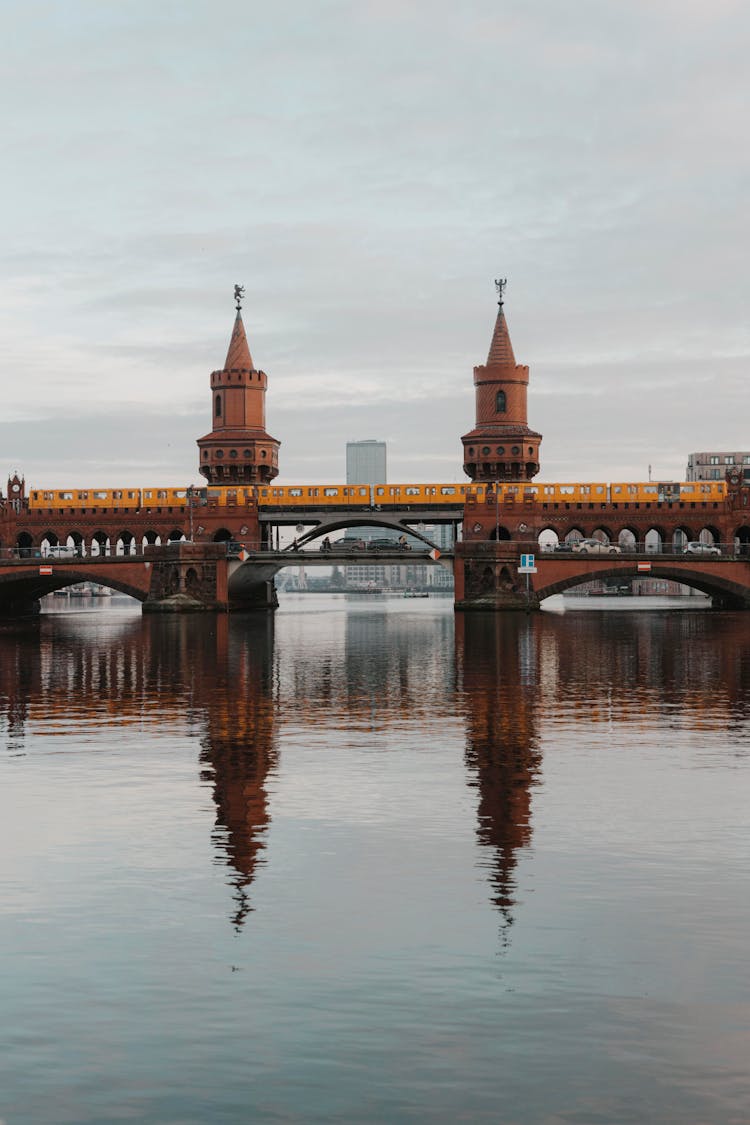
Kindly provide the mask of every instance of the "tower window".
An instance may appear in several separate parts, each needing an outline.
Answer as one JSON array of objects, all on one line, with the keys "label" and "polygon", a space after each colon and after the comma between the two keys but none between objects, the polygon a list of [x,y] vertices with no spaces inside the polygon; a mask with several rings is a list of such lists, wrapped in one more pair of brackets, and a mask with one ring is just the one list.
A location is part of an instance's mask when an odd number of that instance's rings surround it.
[{"label": "tower window", "polygon": [[506,394],[502,389],[496,393],[496,413],[506,413]]},{"label": "tower window", "polygon": [[220,417],[222,413],[221,395],[217,395],[215,401],[215,413],[216,417]]}]

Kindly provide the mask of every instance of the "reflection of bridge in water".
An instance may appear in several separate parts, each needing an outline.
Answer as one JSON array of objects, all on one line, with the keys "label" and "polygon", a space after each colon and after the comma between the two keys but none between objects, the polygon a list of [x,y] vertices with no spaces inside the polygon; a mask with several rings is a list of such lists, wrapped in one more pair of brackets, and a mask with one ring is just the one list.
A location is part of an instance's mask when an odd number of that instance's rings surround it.
[{"label": "reflection of bridge in water", "polygon": [[[313,629],[283,650],[274,641],[274,617],[123,618],[122,623],[93,629],[74,614],[42,622],[40,627],[6,632],[0,645],[0,726],[9,754],[23,754],[31,733],[49,734],[69,720],[72,706],[80,722],[92,731],[116,722],[121,754],[133,737],[142,746],[166,731],[201,745],[194,753],[214,802],[214,828],[207,824],[217,862],[225,865],[234,900],[230,920],[240,928],[253,910],[253,887],[273,858],[273,789],[283,777],[285,740],[331,738],[333,728],[356,731],[361,745],[385,745],[398,754],[404,731],[421,732],[425,747],[455,722],[458,751],[463,737],[467,784],[476,792],[476,857],[486,877],[505,941],[519,909],[518,872],[523,856],[531,857],[534,791],[542,782],[543,747],[558,738],[550,717],[585,706],[588,723],[611,725],[613,715],[630,724],[653,724],[655,714],[672,728],[677,714],[687,730],[698,730],[709,715],[740,742],[749,717],[746,702],[750,693],[750,640],[742,617],[698,615],[687,643],[683,615],[660,615],[643,628],[629,614],[619,618],[616,640],[603,617],[584,613],[565,620],[549,615],[460,615],[455,624],[449,615],[410,615],[406,631],[396,615],[351,612],[344,623],[341,643],[329,643]],[[578,636],[594,662],[585,673],[569,656]],[[351,752],[346,738],[335,754]],[[163,809],[167,832],[171,809]],[[88,753],[85,742],[75,752]]]}]

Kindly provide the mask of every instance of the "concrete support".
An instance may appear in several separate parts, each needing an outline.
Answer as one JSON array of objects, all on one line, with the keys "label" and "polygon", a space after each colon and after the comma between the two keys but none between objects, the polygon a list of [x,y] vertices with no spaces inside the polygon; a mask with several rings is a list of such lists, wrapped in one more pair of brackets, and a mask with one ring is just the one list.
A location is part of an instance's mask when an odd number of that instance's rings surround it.
[{"label": "concrete support", "polygon": [[532,588],[527,592],[524,577],[519,575],[520,553],[518,545],[501,542],[462,542],[456,544],[454,567],[455,591],[455,609],[465,611],[480,610],[501,612],[538,610],[540,601]]}]

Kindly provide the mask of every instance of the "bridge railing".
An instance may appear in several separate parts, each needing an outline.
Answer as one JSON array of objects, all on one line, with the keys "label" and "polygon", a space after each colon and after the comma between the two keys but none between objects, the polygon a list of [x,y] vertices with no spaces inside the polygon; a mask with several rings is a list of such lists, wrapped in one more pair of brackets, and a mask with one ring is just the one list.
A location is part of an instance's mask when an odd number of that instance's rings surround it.
[{"label": "bridge railing", "polygon": [[[676,547],[671,544],[643,544],[627,545],[611,543],[604,543],[601,551],[580,552],[573,544],[560,544],[554,547],[538,548],[538,552],[543,558],[556,554],[574,555],[583,554],[590,554],[594,557],[607,554],[611,547],[620,547],[616,553],[626,557],[636,555],[648,558],[654,556],[667,556],[672,559],[703,558],[717,557],[732,558],[743,558],[750,557],[750,543],[736,543],[732,541],[701,545],[700,549],[687,546]],[[529,546],[524,544],[524,550]]]}]

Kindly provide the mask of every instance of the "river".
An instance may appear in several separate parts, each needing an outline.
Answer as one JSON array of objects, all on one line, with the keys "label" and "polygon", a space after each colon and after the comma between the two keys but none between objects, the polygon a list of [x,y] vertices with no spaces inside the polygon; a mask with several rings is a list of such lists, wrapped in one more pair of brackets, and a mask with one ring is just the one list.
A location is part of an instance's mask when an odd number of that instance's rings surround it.
[{"label": "river", "polygon": [[750,831],[750,615],[706,612],[582,612],[454,616],[451,600],[286,595],[276,616],[154,618],[118,601],[77,613],[63,600],[36,623],[0,626],[0,914],[1,998],[0,1117],[5,1125],[82,1123],[387,1122],[638,1125],[733,1125],[750,1122],[750,982],[748,974]]}]

